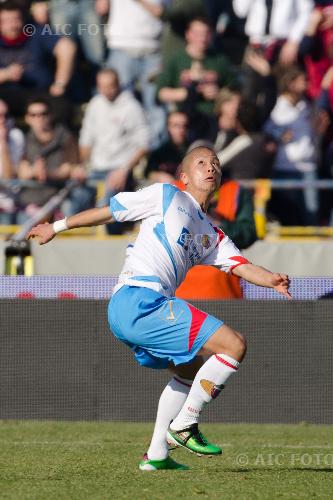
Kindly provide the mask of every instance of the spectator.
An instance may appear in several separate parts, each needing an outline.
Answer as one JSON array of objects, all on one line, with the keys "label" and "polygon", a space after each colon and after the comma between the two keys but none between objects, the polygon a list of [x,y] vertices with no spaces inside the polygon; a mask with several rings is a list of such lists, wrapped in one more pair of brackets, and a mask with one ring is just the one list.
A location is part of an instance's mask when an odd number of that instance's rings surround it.
[{"label": "spectator", "polygon": [[245,31],[249,38],[249,46],[245,54],[243,73],[243,95],[245,99],[259,106],[259,111],[262,122],[266,121],[276,101],[277,91],[275,84],[275,79],[271,73],[272,67],[277,63],[283,66],[287,66],[297,63],[299,51],[299,45],[304,35],[313,4],[312,0],[254,0],[233,0],[233,5],[236,15],[242,18],[246,18]]},{"label": "spectator", "polygon": [[98,2],[95,7],[95,0],[51,0],[49,4],[50,12],[50,20],[53,28],[60,29],[60,33],[67,34],[74,40],[80,44],[84,56],[87,61],[100,68],[104,60],[104,34],[100,16],[98,14]]},{"label": "spectator", "polygon": [[[0,100],[0,179],[6,181],[16,177],[18,165],[22,157],[24,148],[24,136],[21,130],[14,128],[12,122],[9,117],[8,106],[3,100]],[[0,224],[15,224],[15,211],[16,209],[14,196],[9,187],[4,184],[0,189]]]},{"label": "spectator", "polygon": [[278,60],[280,64],[288,66],[297,62],[298,51],[300,42],[305,32],[309,17],[314,4],[312,0],[285,0],[282,2],[279,0],[233,0],[233,5],[235,13],[241,18],[246,18],[245,32],[250,39],[251,46],[264,52],[267,60],[272,63]]},{"label": "spectator", "polygon": [[333,60],[333,0],[330,5],[322,6],[318,6],[312,11],[305,35],[300,46],[300,53],[303,57],[308,78],[308,84],[307,93],[310,98],[314,99],[318,97],[320,93],[322,80],[325,74],[332,64]]},{"label": "spectator", "polygon": [[214,146],[216,151],[220,151],[224,148],[237,136],[236,127],[236,123],[237,113],[241,99],[241,95],[239,91],[226,88],[221,89],[215,103],[215,112],[218,118],[218,129]]},{"label": "spectator", "polygon": [[[123,190],[129,191],[134,189],[134,185],[132,171],[144,157],[148,151],[149,137],[149,132],[142,107],[129,91],[121,91],[117,73],[109,68],[98,71],[97,78],[97,86],[98,94],[92,98],[86,109],[80,134],[80,152],[82,161],[90,165],[90,178],[96,180],[102,180],[106,182],[107,198]],[[116,232],[124,226],[114,223],[107,230]]]},{"label": "spectator", "polygon": [[[160,42],[163,25],[161,18],[164,11],[166,0],[111,0],[107,34],[107,40],[110,53],[106,66],[117,71],[122,88],[133,91],[137,89],[136,85],[139,84],[143,107],[147,114],[150,131],[150,140],[152,148],[160,145],[165,127],[165,110],[156,102],[156,80],[161,70],[161,63]],[[104,0],[96,0],[100,2]]]},{"label": "spectator", "polygon": [[[283,72],[278,80],[280,95],[268,121],[265,126],[266,133],[271,134],[278,143],[277,152],[273,167],[273,175],[274,179],[315,180],[317,164],[316,136],[314,131],[312,109],[305,99],[306,81],[304,71],[296,67],[290,67]],[[272,208],[282,224],[295,225],[307,225],[316,223],[318,206],[317,191],[313,188],[306,188],[303,196],[302,191],[287,190],[274,193],[272,201]]]},{"label": "spectator", "polygon": [[[253,104],[242,100],[236,109],[235,130],[235,135],[229,142],[224,144],[221,149],[217,150],[217,154],[222,165],[228,176],[233,179],[253,179],[270,177],[273,160],[276,152],[276,144],[272,139],[268,139],[259,129],[259,125],[257,117],[257,109]],[[219,145],[217,141],[216,147]]]},{"label": "spectator", "polygon": [[188,119],[185,113],[174,111],[169,114],[167,120],[168,140],[150,154],[145,171],[145,176],[152,182],[158,182],[173,183],[176,178],[178,168],[185,154],[188,147]]},{"label": "spectator", "polygon": [[232,82],[232,75],[229,63],[224,56],[215,53],[209,50],[210,43],[212,38],[212,30],[208,21],[203,18],[194,18],[189,24],[185,34],[186,44],[185,50],[180,51],[172,56],[167,63],[158,81],[158,96],[161,102],[182,108],[186,104],[188,111],[197,111],[201,113],[211,114],[213,112],[214,102],[218,94],[219,88]]},{"label": "spectator", "polygon": [[244,20],[236,16],[233,9],[232,0],[203,0],[206,13],[215,29],[214,30],[214,37],[213,44],[217,51],[226,53],[233,64],[237,66],[241,63],[247,42],[247,38],[244,33]]},{"label": "spectator", "polygon": [[[27,101],[32,96],[43,91],[48,92],[56,101],[58,110],[65,113],[66,107],[62,99],[64,95],[72,74],[76,48],[75,44],[68,38],[42,31],[42,27],[31,25],[35,32],[32,36],[28,36],[23,29],[25,20],[23,11],[17,4],[6,1],[0,4],[0,97],[7,101],[15,116],[23,116]],[[53,72],[50,65],[50,56],[54,56],[55,62],[55,69]]]},{"label": "spectator", "polygon": [[25,119],[29,129],[26,138],[26,145],[24,155],[19,167],[18,175],[21,180],[33,180],[37,183],[36,187],[27,187],[22,189],[19,199],[22,209],[18,216],[20,224],[31,215],[62,187],[69,179],[76,179],[80,184],[72,189],[68,200],[65,200],[61,208],[65,216],[69,216],[92,206],[93,202],[93,192],[82,184],[85,178],[85,174],[82,167],[78,166],[79,160],[78,144],[72,134],[62,125],[53,123],[50,107],[48,101],[36,98],[28,102]]}]

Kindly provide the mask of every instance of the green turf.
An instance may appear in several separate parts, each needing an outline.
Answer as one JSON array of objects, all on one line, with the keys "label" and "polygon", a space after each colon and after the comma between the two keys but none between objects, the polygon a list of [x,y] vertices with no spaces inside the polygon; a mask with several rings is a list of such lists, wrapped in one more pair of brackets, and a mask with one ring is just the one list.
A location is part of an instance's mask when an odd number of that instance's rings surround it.
[{"label": "green turf", "polygon": [[24,422],[1,421],[0,426],[0,498],[16,500],[109,499],[150,499],[188,499],[203,498],[220,499],[333,498],[333,426],[295,425],[202,425],[202,429],[210,440],[224,446],[224,453],[221,457],[207,458],[195,456],[183,450],[172,451],[173,458],[190,466],[191,470],[182,472],[164,471],[150,473],[137,470],[141,454],[146,450],[152,430],[152,424],[108,423]]}]

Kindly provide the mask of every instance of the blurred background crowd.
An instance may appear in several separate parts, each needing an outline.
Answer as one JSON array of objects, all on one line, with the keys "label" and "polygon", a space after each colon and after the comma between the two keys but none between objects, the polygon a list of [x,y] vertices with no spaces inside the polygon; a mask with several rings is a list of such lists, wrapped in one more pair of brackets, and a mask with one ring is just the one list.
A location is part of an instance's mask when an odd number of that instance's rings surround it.
[{"label": "blurred background crowd", "polygon": [[[241,187],[240,180],[265,179],[307,181],[306,189],[273,191],[268,207],[268,218],[283,225],[333,225],[333,197],[330,191],[319,191],[311,181],[333,178],[333,0],[52,0],[31,3],[27,0],[6,0],[0,2],[0,224],[22,224],[69,181],[73,181],[70,193],[60,207],[61,215],[66,216],[95,205],[122,190],[134,190],[151,182],[169,182],[178,184],[177,173],[181,160],[188,149],[204,143],[214,147],[223,166],[223,181],[210,209],[211,217],[244,249],[256,239],[251,192]],[[112,225],[107,231],[118,234],[128,228]],[[95,187],[103,185],[103,193]]]}]

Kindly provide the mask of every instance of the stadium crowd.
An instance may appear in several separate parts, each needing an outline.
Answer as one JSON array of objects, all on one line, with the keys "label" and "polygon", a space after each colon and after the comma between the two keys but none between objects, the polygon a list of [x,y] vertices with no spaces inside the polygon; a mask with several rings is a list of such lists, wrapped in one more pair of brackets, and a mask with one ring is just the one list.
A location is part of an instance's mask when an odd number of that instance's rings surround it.
[{"label": "stadium crowd", "polygon": [[[185,152],[194,145],[203,144],[214,147],[223,166],[223,183],[211,206],[210,215],[223,228],[232,234],[232,224],[237,218],[240,234],[233,237],[242,249],[255,241],[252,200],[249,193],[239,185],[239,180],[265,178],[269,179],[310,181],[305,190],[274,190],[268,208],[269,217],[285,225],[333,225],[333,198],[330,191],[319,191],[310,184],[315,179],[333,179],[333,1],[325,0],[177,0],[52,0],[48,1],[7,0],[0,2],[0,224],[22,223],[70,180],[76,181],[69,196],[59,208],[64,217],[104,201],[96,198],[96,182],[104,184],[106,197],[153,182],[170,182],[179,185],[177,171]],[[115,225],[108,232],[119,232],[123,230]]]}]

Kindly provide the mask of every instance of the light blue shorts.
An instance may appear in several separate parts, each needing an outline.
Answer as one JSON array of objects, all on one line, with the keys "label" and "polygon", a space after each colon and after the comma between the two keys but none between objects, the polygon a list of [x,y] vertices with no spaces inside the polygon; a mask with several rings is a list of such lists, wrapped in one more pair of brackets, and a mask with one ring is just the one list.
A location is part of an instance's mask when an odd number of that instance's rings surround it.
[{"label": "light blue shorts", "polygon": [[175,297],[167,298],[151,289],[142,287],[129,286],[125,285],[116,292],[111,299],[108,308],[108,318],[110,327],[114,335],[132,349],[138,362],[143,366],[159,369],[167,368],[170,363],[177,365],[191,362],[208,339],[224,322],[201,311],[183,300]]}]

